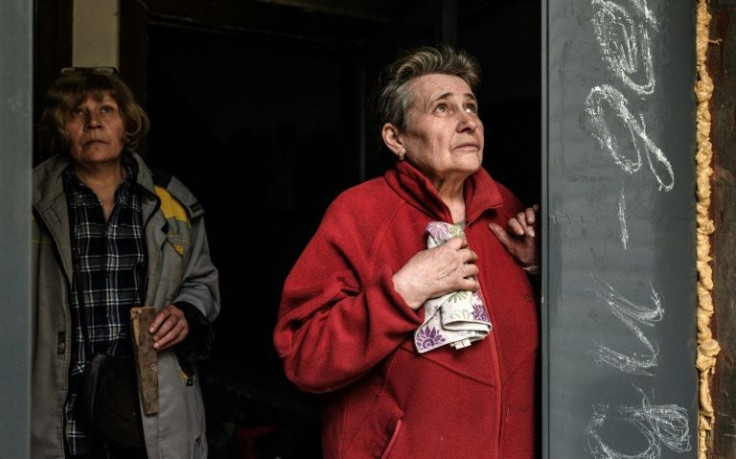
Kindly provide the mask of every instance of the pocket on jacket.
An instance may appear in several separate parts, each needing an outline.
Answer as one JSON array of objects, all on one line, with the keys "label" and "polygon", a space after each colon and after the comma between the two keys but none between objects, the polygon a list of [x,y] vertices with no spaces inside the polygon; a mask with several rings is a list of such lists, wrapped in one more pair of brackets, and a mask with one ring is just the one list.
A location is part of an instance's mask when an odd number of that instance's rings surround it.
[{"label": "pocket on jacket", "polygon": [[382,453],[381,459],[388,459],[395,445],[400,433],[401,427],[403,423],[403,418],[398,419],[393,432],[389,439],[389,442],[383,454]]},{"label": "pocket on jacket", "polygon": [[169,231],[166,238],[167,244],[182,258],[189,245],[189,233],[185,234],[174,232]]},{"label": "pocket on jacket", "polygon": [[159,411],[156,416],[157,434],[159,443],[158,448],[162,458],[176,457],[181,458],[195,458],[200,457],[196,453],[206,446],[206,425],[203,398],[197,378],[188,378],[181,371],[173,351],[166,350],[159,353]]},{"label": "pocket on jacket", "polygon": [[385,391],[381,391],[369,410],[363,418],[362,422],[356,425],[353,433],[340,457],[365,457],[367,452],[371,457],[382,458],[387,457],[394,445],[400,432],[404,412],[391,394]]},{"label": "pocket on jacket", "polygon": [[538,353],[536,351],[529,354],[518,366],[507,380],[502,398],[503,402],[503,421],[501,429],[501,445],[503,457],[512,457],[521,459],[538,457],[537,427],[539,423],[539,393],[537,389],[539,381]]}]

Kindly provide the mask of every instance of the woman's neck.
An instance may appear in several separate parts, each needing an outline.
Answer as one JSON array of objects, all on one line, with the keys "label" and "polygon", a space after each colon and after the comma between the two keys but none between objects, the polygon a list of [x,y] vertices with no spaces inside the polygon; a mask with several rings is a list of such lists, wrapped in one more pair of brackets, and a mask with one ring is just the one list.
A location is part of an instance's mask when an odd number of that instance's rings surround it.
[{"label": "woman's neck", "polygon": [[442,177],[429,175],[425,173],[425,175],[436,189],[440,197],[451,212],[453,223],[462,222],[465,218],[464,184],[469,175],[463,174],[449,174]]},{"label": "woman's neck", "polygon": [[459,223],[465,221],[466,217],[465,212],[465,204],[463,200],[459,201],[461,202],[451,203],[445,202],[450,210],[452,217],[452,223]]},{"label": "woman's neck", "polygon": [[448,208],[452,216],[452,222],[455,223],[465,220],[465,209],[464,192],[462,184],[460,186],[451,188],[447,187],[442,187],[438,192],[442,200]]},{"label": "woman's neck", "polygon": [[118,162],[106,165],[95,165],[91,167],[75,163],[73,167],[76,177],[94,192],[103,208],[106,221],[111,214],[115,204],[115,193],[120,185],[126,180],[126,170],[118,160]]}]

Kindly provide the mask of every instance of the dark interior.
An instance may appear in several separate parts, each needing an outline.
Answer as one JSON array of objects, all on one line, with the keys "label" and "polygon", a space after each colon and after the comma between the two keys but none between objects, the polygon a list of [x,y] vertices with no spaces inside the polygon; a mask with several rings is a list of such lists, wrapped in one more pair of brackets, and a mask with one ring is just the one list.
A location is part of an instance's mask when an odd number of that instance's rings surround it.
[{"label": "dark interior", "polygon": [[327,205],[342,190],[381,173],[389,163],[389,155],[379,142],[379,130],[366,119],[365,100],[379,69],[403,49],[423,44],[452,43],[476,55],[484,72],[478,98],[486,135],[484,164],[494,178],[510,187],[528,206],[540,199],[541,68],[540,3],[531,0],[326,1],[248,1],[236,2],[203,2],[207,8],[190,1],[149,1],[144,23],[145,45],[144,86],[132,81],[153,122],[145,150],[150,165],[168,170],[188,185],[204,205],[212,256],[221,273],[222,313],[216,324],[216,344],[213,356],[201,368],[208,422],[211,458],[319,458],[320,454],[316,398],[293,388],[283,374],[271,341],[283,279],[316,228]]}]

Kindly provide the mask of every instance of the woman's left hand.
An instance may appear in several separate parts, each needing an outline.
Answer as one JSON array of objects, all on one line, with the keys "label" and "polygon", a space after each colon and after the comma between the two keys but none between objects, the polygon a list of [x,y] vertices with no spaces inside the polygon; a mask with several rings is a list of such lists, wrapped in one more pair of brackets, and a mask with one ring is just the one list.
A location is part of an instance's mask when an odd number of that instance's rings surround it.
[{"label": "woman's left hand", "polygon": [[148,332],[153,335],[154,347],[158,352],[171,347],[181,342],[187,337],[189,330],[189,326],[183,311],[172,304],[167,306],[158,313],[154,319]]},{"label": "woman's left hand", "polygon": [[521,265],[521,266],[529,271],[534,272],[538,271],[539,265],[541,243],[537,236],[538,224],[537,214],[540,205],[536,204],[521,212],[507,222],[507,228],[503,228],[495,223],[490,223],[489,228],[499,240]]}]

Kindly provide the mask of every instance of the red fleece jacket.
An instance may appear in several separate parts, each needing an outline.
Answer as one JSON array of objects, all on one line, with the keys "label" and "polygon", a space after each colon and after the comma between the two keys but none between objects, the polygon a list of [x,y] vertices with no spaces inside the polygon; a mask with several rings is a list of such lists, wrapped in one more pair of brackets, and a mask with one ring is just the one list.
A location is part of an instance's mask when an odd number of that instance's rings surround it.
[{"label": "red fleece jacket", "polygon": [[489,221],[505,226],[508,219],[523,208],[516,197],[481,169],[465,182],[466,234],[470,247],[477,253],[481,289],[493,326],[490,336],[458,351],[448,345],[421,355],[414,350],[412,337],[424,314],[409,308],[393,287],[392,275],[418,252],[426,248],[426,226],[432,220],[451,221],[451,214],[425,176],[404,161],[383,175],[345,191],[330,205],[317,231],[285,281],[274,341],[288,378],[301,390],[323,393],[321,411],[324,458],[533,458],[537,452],[538,309],[527,275],[488,229]]}]

